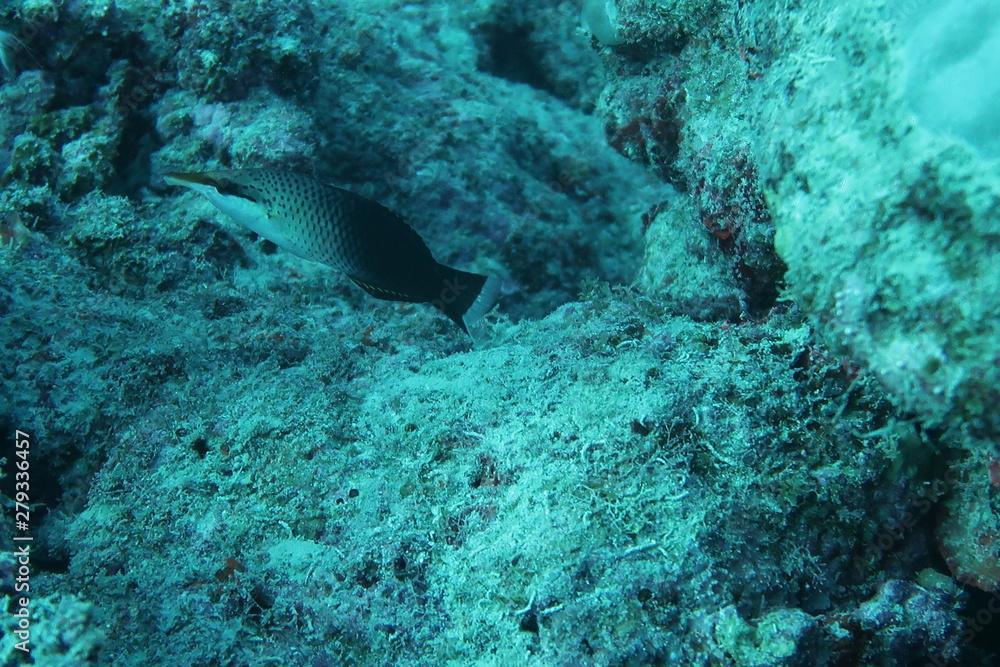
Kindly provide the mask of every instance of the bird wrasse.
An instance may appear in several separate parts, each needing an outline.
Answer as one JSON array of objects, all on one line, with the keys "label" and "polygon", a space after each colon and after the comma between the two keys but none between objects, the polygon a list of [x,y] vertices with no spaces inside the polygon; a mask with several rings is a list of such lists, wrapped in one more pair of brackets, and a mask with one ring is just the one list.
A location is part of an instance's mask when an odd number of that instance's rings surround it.
[{"label": "bird wrasse", "polygon": [[163,177],[168,184],[183,186],[202,194],[218,209],[257,234],[299,257],[328,265],[344,273],[365,291],[378,299],[433,304],[468,334],[468,326],[483,316],[497,301],[500,281],[495,277],[460,270],[438,263],[421,237],[399,215],[382,205],[351,192],[294,172],[260,169],[193,173],[172,171]]}]

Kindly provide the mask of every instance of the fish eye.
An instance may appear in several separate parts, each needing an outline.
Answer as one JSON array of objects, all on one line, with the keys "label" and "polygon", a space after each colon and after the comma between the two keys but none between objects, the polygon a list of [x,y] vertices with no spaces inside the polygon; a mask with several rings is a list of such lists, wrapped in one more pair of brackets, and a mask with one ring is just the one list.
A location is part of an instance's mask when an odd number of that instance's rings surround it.
[{"label": "fish eye", "polygon": [[215,183],[216,190],[221,194],[234,196],[242,198],[254,203],[259,203],[256,197],[250,193],[248,189],[232,181],[217,180]]}]

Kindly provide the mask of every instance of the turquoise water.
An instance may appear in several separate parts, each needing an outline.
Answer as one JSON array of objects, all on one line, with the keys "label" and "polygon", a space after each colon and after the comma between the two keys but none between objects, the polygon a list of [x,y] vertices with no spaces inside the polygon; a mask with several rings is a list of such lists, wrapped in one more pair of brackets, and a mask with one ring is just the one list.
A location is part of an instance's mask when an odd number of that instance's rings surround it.
[{"label": "turquoise water", "polygon": [[3,548],[0,557],[3,665],[996,665],[1000,597],[1000,389],[1000,222],[995,69],[1000,20],[993,2],[525,0],[168,3],[29,0],[0,4],[0,295]]}]

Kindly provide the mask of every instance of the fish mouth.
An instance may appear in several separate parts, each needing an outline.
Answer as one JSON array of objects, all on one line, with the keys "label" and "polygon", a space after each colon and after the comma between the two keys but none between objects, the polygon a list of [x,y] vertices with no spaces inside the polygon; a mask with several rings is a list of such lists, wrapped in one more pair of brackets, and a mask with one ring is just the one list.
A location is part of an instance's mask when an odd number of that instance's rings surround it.
[{"label": "fish mouth", "polygon": [[219,188],[219,182],[207,174],[195,172],[166,172],[163,177],[165,182],[171,185],[187,186],[196,185],[202,185]]}]

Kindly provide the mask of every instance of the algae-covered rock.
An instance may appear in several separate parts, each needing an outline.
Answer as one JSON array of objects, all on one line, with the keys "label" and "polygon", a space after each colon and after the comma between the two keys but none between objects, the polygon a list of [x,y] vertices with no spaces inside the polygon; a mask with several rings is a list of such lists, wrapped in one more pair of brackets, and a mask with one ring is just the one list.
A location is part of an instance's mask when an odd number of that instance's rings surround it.
[{"label": "algae-covered rock", "polygon": [[16,664],[18,657],[25,654],[24,647],[30,647],[30,654],[34,662],[59,667],[99,664],[99,657],[105,634],[96,622],[93,605],[70,594],[56,594],[33,599],[31,607],[32,624],[28,627],[30,638],[19,648],[18,636],[13,632],[17,627],[16,619],[9,615],[5,622],[5,633],[0,645],[0,655],[11,664]]},{"label": "algae-covered rock", "polygon": [[741,619],[735,607],[727,607],[719,612],[715,621],[715,640],[728,659],[740,665],[757,666],[812,664],[801,657],[818,631],[818,620],[798,610],[775,610],[752,625]]},{"label": "algae-covered rock", "polygon": [[53,84],[36,71],[24,73],[17,79],[0,86],[0,108],[7,110],[0,118],[0,173],[5,172],[10,164],[11,145],[15,138],[23,132],[33,118],[43,110],[53,93]]},{"label": "algae-covered rock", "polygon": [[[937,137],[912,120],[902,96],[904,78],[893,57],[898,46],[877,12],[861,7],[841,10],[816,29],[806,15],[795,24],[791,44],[809,43],[813,61],[803,62],[793,50],[774,59],[762,88],[785,91],[780,101],[759,103],[760,123],[774,129],[757,136],[757,150],[777,231],[775,246],[788,265],[789,294],[818,321],[830,341],[873,369],[906,409],[913,410],[929,421],[994,434],[1000,432],[1000,423],[992,406],[998,401],[1000,313],[997,232],[1000,228],[1000,176],[972,151]],[[850,30],[852,40],[844,40],[840,29]]]}]

